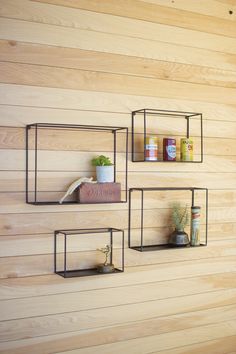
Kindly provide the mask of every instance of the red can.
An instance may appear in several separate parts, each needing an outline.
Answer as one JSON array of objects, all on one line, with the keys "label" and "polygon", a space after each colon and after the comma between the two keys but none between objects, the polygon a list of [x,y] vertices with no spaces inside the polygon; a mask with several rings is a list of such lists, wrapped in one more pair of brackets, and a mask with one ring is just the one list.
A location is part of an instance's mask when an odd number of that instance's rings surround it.
[{"label": "red can", "polygon": [[164,138],[163,141],[163,161],[176,161],[176,139],[170,138]]}]

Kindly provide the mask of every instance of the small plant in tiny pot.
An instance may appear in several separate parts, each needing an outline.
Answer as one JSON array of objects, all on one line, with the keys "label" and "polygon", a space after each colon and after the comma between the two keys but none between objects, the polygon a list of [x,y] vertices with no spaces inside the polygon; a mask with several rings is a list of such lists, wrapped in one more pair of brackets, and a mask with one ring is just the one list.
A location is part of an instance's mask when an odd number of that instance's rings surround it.
[{"label": "small plant in tiny pot", "polygon": [[184,231],[185,227],[189,224],[189,215],[188,206],[183,207],[180,203],[173,203],[172,208],[172,224],[175,230],[173,232],[170,236],[169,241],[169,245],[173,247],[183,247],[189,245],[190,241],[189,240],[188,234]]},{"label": "small plant in tiny pot", "polygon": [[103,155],[101,155],[92,159],[92,165],[95,166],[96,166],[96,170],[97,182],[100,183],[104,183],[109,182],[113,183],[114,181],[114,166],[111,161],[110,158]]}]

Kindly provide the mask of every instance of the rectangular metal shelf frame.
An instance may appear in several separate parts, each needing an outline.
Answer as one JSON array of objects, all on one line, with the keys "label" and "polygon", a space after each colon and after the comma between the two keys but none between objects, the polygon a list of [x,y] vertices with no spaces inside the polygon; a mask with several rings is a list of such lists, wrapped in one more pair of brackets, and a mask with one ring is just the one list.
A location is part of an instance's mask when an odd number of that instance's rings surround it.
[{"label": "rectangular metal shelf frame", "polygon": [[[194,206],[195,200],[195,191],[205,191],[205,242],[200,244],[200,246],[207,246],[208,238],[208,188],[188,187],[148,187],[146,188],[133,188],[129,189],[129,204],[128,227],[128,247],[137,251],[143,252],[146,251],[153,251],[165,249],[175,249],[181,247],[171,247],[167,244],[144,245],[144,193],[147,191],[191,191],[191,206]],[[132,193],[136,191],[140,193],[141,205],[140,236],[140,244],[134,246],[132,245],[131,236],[132,228],[131,230],[132,212]],[[197,247],[199,246],[191,246],[190,248]],[[184,247],[187,248],[189,247]]]},{"label": "rectangular metal shelf frame", "polygon": [[[202,113],[191,112],[177,111],[166,110],[150,109],[141,109],[132,112],[132,130],[131,134],[132,162],[140,162],[163,163],[203,163],[203,122]],[[200,160],[186,161],[182,161],[178,160],[174,161],[163,161],[165,160],[149,161],[145,160],[145,156],[146,150],[145,142],[147,134],[147,121],[149,115],[152,116],[178,117],[182,117],[186,119],[186,138],[190,138],[190,119],[194,117],[198,117],[200,121]],[[143,115],[143,158],[137,160],[135,156],[136,155],[135,146],[135,117],[138,115]]]},{"label": "rectangular metal shelf frame", "polygon": [[[125,191],[125,195],[124,199],[118,202],[112,202],[115,203],[127,203],[128,183],[128,127],[99,126],[95,125],[82,125],[68,124],[34,123],[26,126],[26,203],[36,205],[59,205],[59,201],[38,201],[38,193],[40,192],[38,189],[38,145],[39,133],[40,129],[52,129],[56,130],[58,129],[75,130],[104,132],[110,132],[113,136],[113,149],[114,171],[114,182],[116,182],[117,176],[117,131],[124,131],[124,137],[125,141],[124,145],[125,149],[125,174],[124,179]],[[29,163],[29,154],[30,148],[29,146],[30,134],[32,131],[34,135],[34,162],[33,171],[30,170]],[[30,174],[32,174],[33,178],[33,198],[30,198],[29,184]],[[76,201],[64,201],[63,204],[80,204]],[[104,202],[99,203],[91,203],[94,204],[104,204]]]},{"label": "rectangular metal shelf frame", "polygon": [[[99,273],[96,268],[67,270],[67,265],[68,258],[67,251],[67,238],[71,235],[80,235],[91,234],[108,233],[109,235],[111,251],[109,260],[112,265],[113,261],[113,241],[114,233],[121,233],[121,268],[116,267],[112,273],[106,273],[108,274],[114,274],[124,272],[124,230],[115,228],[90,228],[88,229],[75,229],[55,230],[54,233],[54,273],[55,273],[65,278],[78,277],[97,275],[104,275],[105,273]],[[57,244],[58,242],[57,237],[64,237],[63,244],[63,269],[59,270],[58,271],[57,262],[58,249]]]}]

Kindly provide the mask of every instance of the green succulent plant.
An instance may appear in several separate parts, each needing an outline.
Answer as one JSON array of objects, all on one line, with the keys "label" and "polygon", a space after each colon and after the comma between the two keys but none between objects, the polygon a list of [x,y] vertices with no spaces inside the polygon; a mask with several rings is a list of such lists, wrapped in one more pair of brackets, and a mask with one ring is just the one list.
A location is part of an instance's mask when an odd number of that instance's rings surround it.
[{"label": "green succulent plant", "polygon": [[105,155],[101,155],[99,156],[98,156],[92,159],[92,165],[95,166],[111,166],[112,164],[112,163],[109,157],[103,156]]},{"label": "green succulent plant", "polygon": [[189,213],[187,204],[185,207],[184,207],[180,205],[182,204],[175,202],[177,203],[173,203],[172,208],[172,223],[176,230],[181,231],[183,231],[186,226],[188,225],[189,221]]}]

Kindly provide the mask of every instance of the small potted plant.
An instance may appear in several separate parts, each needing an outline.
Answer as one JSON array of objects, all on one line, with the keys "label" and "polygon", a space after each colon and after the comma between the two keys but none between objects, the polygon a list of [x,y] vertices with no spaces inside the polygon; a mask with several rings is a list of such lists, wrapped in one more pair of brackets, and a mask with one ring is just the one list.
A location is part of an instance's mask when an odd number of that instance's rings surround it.
[{"label": "small potted plant", "polygon": [[96,166],[96,170],[97,182],[99,183],[114,182],[114,167],[109,157],[104,156],[103,154],[92,159],[92,165],[95,166]]},{"label": "small potted plant", "polygon": [[108,245],[107,244],[104,248],[96,249],[101,252],[105,255],[105,262],[99,265],[98,264],[97,271],[100,273],[110,273],[114,272],[114,266],[113,264],[108,262],[108,256],[110,255],[111,251],[111,247]]},{"label": "small potted plant", "polygon": [[183,208],[180,203],[174,203],[172,207],[172,223],[175,229],[171,235],[170,236],[169,241],[169,245],[175,247],[181,247],[189,245],[190,241],[189,240],[188,235],[184,230],[184,228],[188,225],[189,221],[189,213],[187,205]]}]

